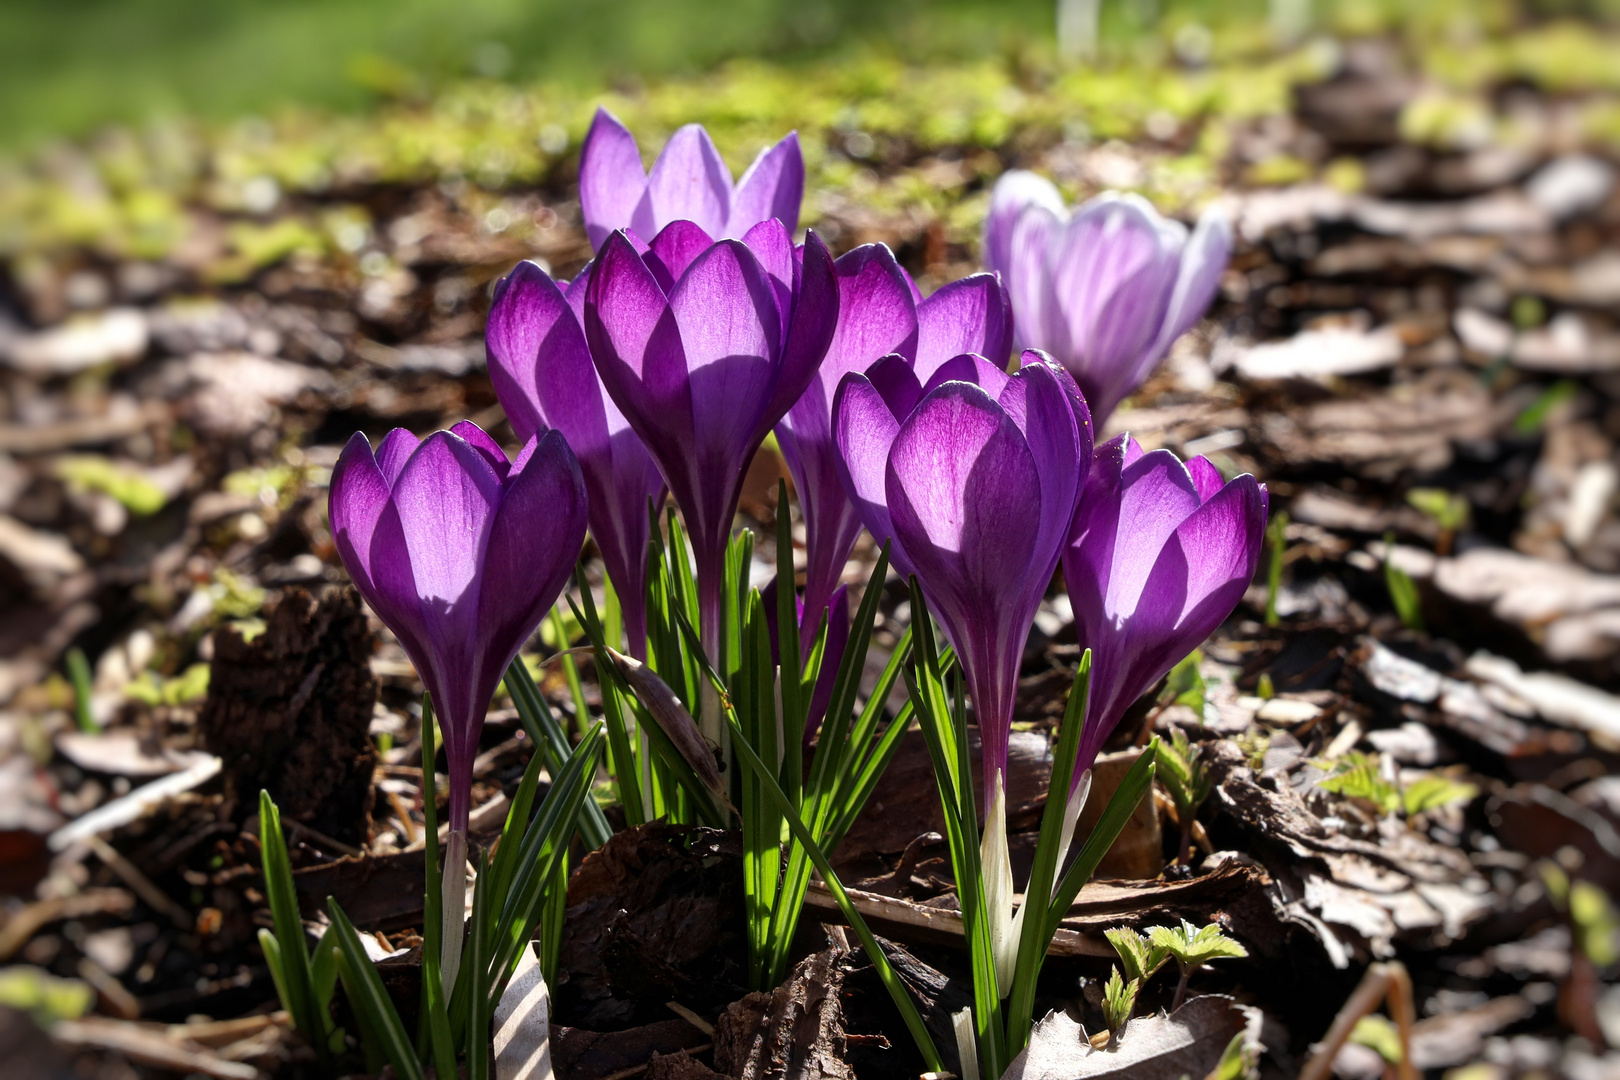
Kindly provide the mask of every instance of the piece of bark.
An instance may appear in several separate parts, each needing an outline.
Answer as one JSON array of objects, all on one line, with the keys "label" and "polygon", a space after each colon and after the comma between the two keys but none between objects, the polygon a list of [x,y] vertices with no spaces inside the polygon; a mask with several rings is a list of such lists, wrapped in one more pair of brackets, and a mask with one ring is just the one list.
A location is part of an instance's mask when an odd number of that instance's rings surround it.
[{"label": "piece of bark", "polygon": [[228,792],[235,793],[239,815],[256,813],[260,789],[268,790],[284,816],[347,843],[363,844],[368,832],[376,753],[368,732],[379,686],[369,667],[372,639],[355,593],[348,589],[329,592],[318,604],[307,592],[291,589],[267,615],[266,631],[249,643],[230,627],[216,632],[208,695],[198,719],[207,746],[223,759]]},{"label": "piece of bark", "polygon": [[799,962],[783,984],[770,993],[753,992],[729,1006],[716,1022],[714,1039],[716,1070],[742,1080],[854,1080],[854,1071],[845,1059],[847,1049],[839,997],[845,975],[845,950],[832,946]]},{"label": "piece of bark", "polygon": [[377,856],[345,857],[329,863],[294,870],[293,879],[301,911],[310,919],[325,911],[327,896],[335,897],[358,929],[389,931],[422,924],[424,852],[419,850]]},{"label": "piece of bark", "polygon": [[724,1074],[718,1073],[685,1051],[671,1054],[655,1054],[648,1060],[645,1074],[646,1080],[723,1080]]},{"label": "piece of bark", "polygon": [[569,884],[567,912],[554,999],[558,1022],[599,1031],[619,1030],[668,1016],[665,1003],[674,1000],[702,1015],[711,1016],[747,992],[740,835],[697,827],[655,823],[617,832],[604,847],[584,858]]},{"label": "piece of bark", "polygon": [[553,1065],[559,1080],[593,1080],[647,1064],[660,1056],[686,1056],[683,1052],[709,1043],[709,1036],[685,1020],[673,1018],[623,1031],[605,1033],[555,1025],[551,1029],[551,1050]]}]

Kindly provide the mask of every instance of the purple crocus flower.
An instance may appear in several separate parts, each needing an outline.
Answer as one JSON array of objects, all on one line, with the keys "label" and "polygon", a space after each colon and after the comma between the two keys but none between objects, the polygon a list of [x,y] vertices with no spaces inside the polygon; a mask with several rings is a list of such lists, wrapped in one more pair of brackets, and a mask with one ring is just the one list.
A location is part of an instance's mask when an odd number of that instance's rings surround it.
[{"label": "purple crocus flower", "polygon": [[700,631],[710,655],[718,655],[725,552],[746,469],[767,433],[806,389],[826,351],[838,319],[838,293],[832,258],[813,232],[796,251],[783,222],[773,218],[753,226],[741,240],[714,241],[691,221],[676,221],[657,235],[644,253],[624,231],[609,237],[594,265],[585,294],[584,326],[592,357],[607,392],[648,449],[685,516],[698,576]]},{"label": "purple crocus flower", "polygon": [[362,432],[350,439],[332,472],[328,513],[336,547],[359,592],[401,643],[430,694],[444,734],[450,781],[449,824],[452,831],[466,831],[473,764],[486,709],[508,665],[557,599],[579,554],[586,528],[586,490],[577,459],[556,430],[531,436],[514,462],[477,425],[464,421],[419,441],[406,429],[394,429],[375,453]]},{"label": "purple crocus flower", "polygon": [[943,362],[967,352],[987,357],[997,366],[1004,364],[1010,350],[1011,320],[1006,296],[993,274],[980,273],[946,285],[925,299],[886,245],[871,243],[848,252],[835,262],[840,298],[837,328],[817,376],[776,428],[778,444],[792,476],[806,524],[807,567],[803,600],[806,650],[839,580],[862,524],[838,474],[838,450],[832,434],[831,411],[836,388],[847,373],[864,371],[879,358],[893,353],[909,363],[918,382],[927,382]]},{"label": "purple crocus flower", "polygon": [[1090,700],[1075,771],[1076,782],[1092,763],[1130,705],[1204,641],[1234,609],[1254,577],[1261,551],[1268,509],[1268,489],[1247,473],[1227,482],[1203,456],[1183,462],[1168,450],[1145,451],[1127,434],[1098,447],[1062,561],[1080,644],[1092,650]]},{"label": "purple crocus flower", "polygon": [[1184,224],[1164,218],[1141,196],[1108,192],[1089,200],[1070,214],[1052,183],[1024,170],[1005,173],[995,186],[983,236],[986,266],[1000,273],[1011,297],[1016,339],[1020,347],[1039,348],[1053,355],[1077,378],[1099,427],[1125,397],[1144,381],[1175,340],[1197,322],[1212,300],[1231,251],[1231,227],[1219,209],[1206,210],[1190,236]]},{"label": "purple crocus flower", "polygon": [[915,573],[932,610],[958,655],[980,727],[986,817],[981,856],[998,978],[1003,992],[1010,992],[1020,926],[1012,910],[1013,888],[1006,833],[1005,769],[1019,667],[1033,618],[1063,552],[1092,454],[1092,429],[1087,406],[1072,377],[1048,357],[1030,350],[1013,376],[976,356],[964,355],[944,363],[923,386],[899,357],[885,357],[863,374],[845,375],[834,400],[833,423],[846,481],[866,526],[879,541],[892,538],[891,559],[903,573]]},{"label": "purple crocus flower", "polygon": [[589,497],[590,530],[620,600],[630,655],[646,661],[646,554],[650,531],[649,503],[662,504],[666,487],[651,456],[602,385],[592,362],[581,321],[590,267],[564,289],[535,264],[523,261],[498,284],[486,330],[490,375],[497,395],[517,436],[525,440],[551,427],[560,431],[578,457]]},{"label": "purple crocus flower", "polygon": [[[444,911],[461,912],[466,890],[466,842],[473,764],[488,703],[508,666],[559,596],[585,537],[587,491],[578,463],[561,434],[553,430],[531,436],[514,461],[478,426],[465,421],[420,441],[404,428],[390,432],[375,455],[363,433],[353,435],[334,468],[329,495],[329,521],[337,549],[358,590],[403,646],[429,693],[443,732],[449,772],[449,834],[442,882]],[[454,986],[461,953],[463,919],[447,917],[442,958],[445,993]]]},{"label": "purple crocus flower", "polygon": [[714,238],[740,238],[757,223],[775,217],[790,233],[796,229],[804,187],[804,164],[796,132],[761,152],[737,184],[703,126],[694,123],[682,127],[671,137],[648,175],[642,164],[636,140],[629,130],[608,111],[599,107],[581,150],[579,186],[581,207],[591,246],[598,251],[611,233],[626,228],[644,238],[653,237],[675,220],[692,221]]}]

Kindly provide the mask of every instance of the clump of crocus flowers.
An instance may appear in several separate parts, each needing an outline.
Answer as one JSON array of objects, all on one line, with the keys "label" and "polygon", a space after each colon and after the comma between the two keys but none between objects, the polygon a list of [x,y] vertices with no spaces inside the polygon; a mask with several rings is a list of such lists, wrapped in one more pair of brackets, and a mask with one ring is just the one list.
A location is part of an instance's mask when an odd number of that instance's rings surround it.
[{"label": "clump of crocus flowers", "polygon": [[[805,655],[825,619],[828,651],[842,651],[850,620],[842,573],[861,527],[889,549],[893,569],[916,582],[957,657],[980,730],[985,808],[984,883],[1001,997],[1007,994],[1020,932],[1006,838],[1006,765],[1019,665],[1037,608],[1061,563],[1081,645],[1092,652],[1089,708],[1063,818],[1067,850],[1097,754],[1131,703],[1197,646],[1234,608],[1255,571],[1266,517],[1266,490],[1249,475],[1226,480],[1209,460],[1145,451],[1126,435],[1094,449],[1095,430],[1209,305],[1231,244],[1221,216],[1208,213],[1191,233],[1134,196],[1102,195],[1070,213],[1048,181],[1011,172],[995,188],[985,235],[986,272],[946,285],[926,297],[884,245],[865,245],[835,259],[813,232],[793,243],[805,172],[794,135],[767,149],[737,182],[705,132],[695,125],[676,131],[648,175],[631,132],[602,110],[582,151],[579,196],[595,258],[569,283],[525,262],[497,285],[486,336],[492,381],[522,448],[514,458],[468,421],[421,439],[396,430],[375,450],[356,434],[333,472],[330,518],[338,549],[361,593],[416,665],[443,727],[451,786],[445,910],[459,911],[471,772],[484,712],[506,668],[559,596],[589,530],[625,611],[626,649],[645,661],[648,546],[666,491],[680,508],[693,549],[701,643],[715,657],[726,625],[721,592],[743,476],[773,430],[805,517],[807,563],[797,639]],[[722,727],[707,715],[704,734],[719,743]]]}]

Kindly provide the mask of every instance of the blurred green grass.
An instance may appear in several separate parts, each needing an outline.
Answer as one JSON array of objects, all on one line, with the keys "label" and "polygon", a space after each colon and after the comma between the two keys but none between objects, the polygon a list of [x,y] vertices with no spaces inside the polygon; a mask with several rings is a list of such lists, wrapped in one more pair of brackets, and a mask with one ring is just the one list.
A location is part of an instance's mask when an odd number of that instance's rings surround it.
[{"label": "blurred green grass", "polygon": [[734,56],[811,57],[835,49],[870,47],[921,57],[934,50],[956,56],[986,52],[1018,38],[1051,34],[1052,0],[458,0],[22,0],[0,2],[0,127],[0,141],[15,147],[55,135],[79,135],[109,122],[135,122],[179,116],[220,119],[294,103],[353,109],[382,96],[428,92],[447,81],[473,74],[526,81],[609,83],[696,72]]}]

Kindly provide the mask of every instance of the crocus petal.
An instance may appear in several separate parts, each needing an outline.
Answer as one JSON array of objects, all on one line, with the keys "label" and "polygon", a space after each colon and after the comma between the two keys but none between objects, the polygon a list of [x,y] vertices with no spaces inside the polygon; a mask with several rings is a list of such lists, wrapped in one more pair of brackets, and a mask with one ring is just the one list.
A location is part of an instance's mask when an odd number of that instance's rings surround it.
[{"label": "crocus petal", "polygon": [[[839,310],[839,293],[833,260],[819,237],[812,231],[807,234],[796,276],[795,300],[786,335],[775,392],[764,414],[765,423],[757,433],[760,440],[803,394],[824,359],[837,326]],[[765,224],[781,228],[774,220]]]},{"label": "crocus petal", "polygon": [[910,414],[922,397],[924,390],[911,364],[898,354],[880,358],[865,370],[864,374],[881,397],[897,424]]},{"label": "crocus petal", "polygon": [[692,448],[710,459],[702,463],[708,469],[745,467],[758,424],[757,419],[772,392],[780,346],[778,311],[770,284],[747,246],[739,241],[723,241],[710,247],[691,267],[670,296],[670,306],[679,325],[689,373],[695,428],[705,446]]},{"label": "crocus petal", "polygon": [[1034,525],[1031,551],[1047,554],[1049,565],[1036,564],[1035,573],[1049,580],[1068,537],[1083,478],[1089,468],[1092,446],[1089,428],[1076,413],[1077,392],[1071,395],[1072,380],[1057,363],[1043,358],[1026,363],[1005,385],[996,399],[1025,436],[1040,482],[1039,517],[1024,526]]},{"label": "crocus petal", "polygon": [[1105,611],[1117,622],[1137,616],[1143,591],[1147,586],[1159,554],[1168,538],[1201,505],[1196,485],[1184,464],[1169,450],[1156,450],[1143,456],[1123,470],[1116,528],[1130,543],[1116,547],[1105,596]]},{"label": "crocus petal", "polygon": [[490,526],[481,574],[478,604],[481,638],[486,644],[479,657],[475,680],[478,696],[487,701],[526,638],[556,602],[574,566],[586,533],[586,492],[580,468],[560,432],[548,431],[544,436],[530,439],[512,474]]},{"label": "crocus petal", "polygon": [[473,640],[477,635],[476,595],[471,591],[479,579],[483,549],[490,524],[501,499],[501,480],[479,450],[461,438],[444,431],[429,436],[407,462],[393,491],[393,502],[398,509],[422,606],[433,618],[434,625],[442,631],[436,644],[460,648],[452,642]]},{"label": "crocus petal", "polygon": [[725,235],[741,238],[757,223],[772,218],[780,221],[790,233],[796,229],[803,196],[805,169],[797,132],[791,132],[775,145],[761,152],[737,184],[732,196],[730,218]]},{"label": "crocus petal", "polygon": [[918,378],[926,382],[938,365],[960,354],[971,353],[981,355],[997,366],[1005,365],[1011,346],[1012,317],[1009,298],[995,275],[980,272],[943,286],[917,306],[918,337],[915,353]]},{"label": "crocus petal", "polygon": [[358,589],[371,602],[370,545],[377,520],[389,498],[390,488],[363,433],[357,431],[346,445],[333,469],[329,489],[329,523],[334,542]]},{"label": "crocus petal", "polygon": [[[1154,347],[1149,367],[1167,352],[1174,341],[1198,322],[1215,296],[1221,276],[1229,260],[1232,246],[1232,229],[1227,215],[1219,207],[1212,207],[1202,214],[1191,236],[1184,246],[1176,282],[1167,308],[1161,333]],[[1144,379],[1149,372],[1142,371],[1141,375]]]},{"label": "crocus petal", "polygon": [[491,382],[515,433],[524,441],[548,426],[536,384],[542,355],[547,356],[546,368],[551,366],[553,356],[571,344],[583,350],[583,335],[561,291],[545,272],[532,262],[521,262],[501,281],[486,325],[486,349]]},{"label": "crocus petal", "polygon": [[1039,512],[1041,489],[1035,462],[1018,426],[982,389],[967,383],[951,382],[928,394],[901,427],[891,449],[885,481],[887,501],[896,534],[962,662],[980,724],[986,785],[1004,769],[1019,664],[1034,610],[1048,582],[1037,579],[1027,538],[1008,523],[1027,520]]},{"label": "crocus petal", "polygon": [[839,312],[837,326],[821,369],[821,380],[828,398],[848,371],[863,371],[880,357],[893,353],[910,356],[916,353],[919,318],[907,278],[886,245],[870,244],[853,249],[834,262],[839,291]]},{"label": "crocus petal", "polygon": [[741,240],[755,256],[771,284],[780,316],[781,333],[785,341],[791,321],[796,283],[800,273],[791,237],[785,225],[776,219],[770,218],[757,223],[747,230]]},{"label": "crocus petal", "polygon": [[608,394],[657,459],[666,462],[680,459],[684,448],[694,445],[691,392],[684,346],[672,311],[654,276],[621,232],[609,237],[593,267],[587,291],[585,329],[592,357]]},{"label": "crocus petal", "polygon": [[1005,371],[981,357],[973,354],[964,354],[952,358],[937,366],[922,387],[923,395],[948,382],[959,381],[978,386],[993,398],[1000,395],[1007,384],[1009,377]]},{"label": "crocus petal", "polygon": [[505,481],[511,465],[500,445],[478,426],[467,419],[458,422],[449,429],[451,433],[460,437],[483,457],[499,479]]},{"label": "crocus petal", "polygon": [[1072,343],[1083,346],[1088,367],[1130,363],[1156,339],[1178,270],[1181,244],[1161,226],[1180,224],[1166,222],[1139,198],[1102,196],[1085,205],[1065,227],[1051,265],[1055,294],[1061,298]]},{"label": "crocus petal", "polygon": [[1050,263],[1063,235],[1063,217],[1042,206],[1031,206],[1015,220],[1008,246],[1009,269],[1001,271],[1002,281],[1008,292],[1014,320],[1014,347],[1039,347],[1067,360],[1072,352],[1068,325],[1063,316],[1063,309],[1055,292]]},{"label": "crocus petal", "polygon": [[[876,387],[863,374],[851,373],[841,382],[835,395],[833,409],[833,434],[839,450],[838,466],[847,496],[879,547],[895,538],[886,495],[886,470],[891,446],[899,430],[900,422]],[[912,566],[897,540],[891,548],[891,563],[902,576],[912,574]],[[910,371],[901,359],[895,358],[896,363]]]},{"label": "crocus petal", "polygon": [[634,137],[608,110],[598,108],[581,150],[579,184],[580,203],[589,241],[594,250],[600,247],[613,231],[633,227],[636,213],[646,194],[647,178]]},{"label": "crocus petal", "polygon": [[693,221],[676,220],[664,227],[653,240],[643,260],[658,280],[661,287],[667,294],[686,272],[694,260],[713,245],[714,239]]},{"label": "crocus petal", "polygon": [[732,184],[730,172],[702,125],[688,124],[676,131],[659,155],[648,180],[647,189],[657,226],[681,219],[692,221],[712,236],[723,235],[729,219]]},{"label": "crocus petal", "polygon": [[403,428],[394,428],[386,435],[377,450],[376,459],[385,481],[391,489],[397,479],[406,462],[419,446],[420,440],[408,430]]},{"label": "crocus petal", "polygon": [[1065,214],[1062,196],[1051,182],[1028,170],[1011,170],[999,178],[992,191],[990,208],[986,218],[983,247],[983,256],[986,267],[1006,278],[1016,276],[1013,249],[1013,233],[1017,222],[1028,208],[1040,208],[1060,221]]},{"label": "crocus petal", "polygon": [[1206,501],[1225,486],[1225,481],[1218,469],[1205,457],[1199,456],[1187,460],[1186,465],[1198,490],[1200,501]]}]

